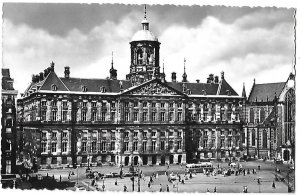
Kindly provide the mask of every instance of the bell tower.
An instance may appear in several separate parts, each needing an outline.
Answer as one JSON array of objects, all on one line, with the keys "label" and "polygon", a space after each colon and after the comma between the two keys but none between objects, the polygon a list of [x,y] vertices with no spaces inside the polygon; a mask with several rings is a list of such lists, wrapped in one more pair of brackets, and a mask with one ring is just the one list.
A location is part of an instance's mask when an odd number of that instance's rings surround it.
[{"label": "bell tower", "polygon": [[130,43],[131,55],[130,73],[126,75],[126,79],[131,81],[133,85],[136,85],[152,79],[160,77],[159,55],[160,43],[157,38],[149,29],[149,23],[147,19],[146,5],[145,4],[144,13],[144,18],[141,23],[142,25],[142,30],[138,31],[133,37]]}]

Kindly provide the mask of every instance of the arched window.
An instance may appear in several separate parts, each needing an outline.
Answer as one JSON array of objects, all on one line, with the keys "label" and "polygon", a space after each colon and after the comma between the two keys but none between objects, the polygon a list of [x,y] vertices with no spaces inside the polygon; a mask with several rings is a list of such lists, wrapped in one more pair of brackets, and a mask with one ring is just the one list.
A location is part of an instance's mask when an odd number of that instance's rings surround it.
[{"label": "arched window", "polygon": [[143,53],[142,49],[138,49],[136,53],[137,57],[136,55],[137,63],[138,64],[142,64],[143,62]]},{"label": "arched window", "polygon": [[256,137],[256,134],[255,129],[252,129],[252,137],[251,135],[252,139],[252,146],[255,146],[256,140],[255,141]]},{"label": "arched window", "polygon": [[87,92],[88,91],[87,87],[83,85],[84,86],[81,86],[83,92]]},{"label": "arched window", "polygon": [[51,90],[53,91],[57,91],[57,85],[53,84],[51,86]]},{"label": "arched window", "polygon": [[295,91],[292,89],[291,89],[286,93],[284,103],[284,124],[285,128],[284,133],[285,141],[284,139],[285,144],[288,140],[293,141],[292,135],[293,137],[292,131],[295,127]]},{"label": "arched window", "polygon": [[262,146],[263,144],[263,148],[267,148],[267,132],[265,129],[263,132],[263,139],[262,139],[263,141]]},{"label": "arched window", "polygon": [[107,92],[106,88],[102,86],[101,88],[100,86],[100,90],[102,93],[106,93]]},{"label": "arched window", "polygon": [[265,113],[264,108],[261,108],[260,111],[260,122],[262,123],[265,119]]},{"label": "arched window", "polygon": [[249,121],[250,123],[254,123],[254,109],[252,108],[250,108],[249,117]]}]

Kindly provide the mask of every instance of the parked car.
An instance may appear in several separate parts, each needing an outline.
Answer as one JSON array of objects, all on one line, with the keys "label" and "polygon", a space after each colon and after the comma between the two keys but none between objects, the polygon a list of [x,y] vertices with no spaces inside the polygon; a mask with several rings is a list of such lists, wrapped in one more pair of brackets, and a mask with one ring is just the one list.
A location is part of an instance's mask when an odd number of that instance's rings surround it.
[{"label": "parked car", "polygon": [[130,172],[128,172],[123,174],[124,177],[127,177],[138,176],[138,172],[134,171]]},{"label": "parked car", "polygon": [[120,177],[120,174],[118,173],[113,172],[113,173],[106,174],[105,177],[108,178],[113,178]]}]

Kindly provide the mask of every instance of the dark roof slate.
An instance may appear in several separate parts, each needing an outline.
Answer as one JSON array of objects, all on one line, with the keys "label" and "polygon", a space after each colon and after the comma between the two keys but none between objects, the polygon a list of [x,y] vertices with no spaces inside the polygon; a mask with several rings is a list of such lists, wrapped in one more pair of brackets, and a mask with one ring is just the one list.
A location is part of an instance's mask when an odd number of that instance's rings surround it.
[{"label": "dark roof slate", "polygon": [[[61,78],[61,79],[71,92],[72,91],[78,91],[76,92],[82,91],[82,86],[86,86],[88,92],[100,92],[100,88],[105,86],[106,92],[115,93],[121,92],[120,91],[120,80],[99,79],[92,79],[72,78]],[[128,88],[132,86],[131,85],[130,81],[126,81],[122,80],[121,83],[122,81],[123,90]]]},{"label": "dark roof slate", "polygon": [[54,71],[51,71],[45,80],[40,89],[41,90],[52,90],[51,87],[54,83],[57,86],[57,90],[60,91],[69,91],[58,76],[56,74]]},{"label": "dark roof slate", "polygon": [[285,82],[279,82],[277,83],[272,83],[258,84],[254,84],[254,86],[253,86],[248,99],[249,102],[256,102],[257,99],[257,102],[261,102],[262,101],[267,102],[273,101],[275,96],[275,91],[278,97],[279,96],[285,85]]},{"label": "dark roof slate", "polygon": [[234,96],[238,95],[233,88],[229,85],[225,79],[221,80],[221,87],[218,95],[228,95],[228,91],[230,94],[230,95],[234,95]]}]

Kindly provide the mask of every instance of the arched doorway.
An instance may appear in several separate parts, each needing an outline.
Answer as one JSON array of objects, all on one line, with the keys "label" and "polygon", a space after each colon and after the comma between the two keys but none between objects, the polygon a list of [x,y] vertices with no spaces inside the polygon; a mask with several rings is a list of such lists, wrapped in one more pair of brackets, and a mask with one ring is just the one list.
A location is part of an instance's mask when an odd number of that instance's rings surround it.
[{"label": "arched doorway", "polygon": [[161,156],[161,165],[165,165],[165,156]]},{"label": "arched doorway", "polygon": [[129,156],[125,157],[125,166],[128,166],[129,162],[129,157],[127,157]]},{"label": "arched doorway", "polygon": [[289,159],[290,154],[289,150],[284,150],[283,156],[284,160],[284,161],[288,161]]},{"label": "arched doorway", "polygon": [[157,160],[157,158],[154,154],[152,157],[152,163],[153,165],[156,164]]},{"label": "arched doorway", "polygon": [[137,165],[138,163],[138,156],[135,156],[134,159],[134,165]]},{"label": "arched doorway", "polygon": [[169,162],[171,164],[175,163],[174,162],[174,156],[172,155],[170,155]]},{"label": "arched doorway", "polygon": [[148,157],[147,156],[143,156],[143,165],[147,165],[148,163]]},{"label": "arched doorway", "polygon": [[179,155],[178,158],[178,163],[180,164],[182,160],[182,155]]}]

